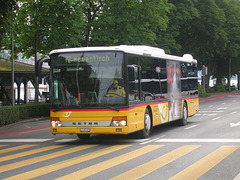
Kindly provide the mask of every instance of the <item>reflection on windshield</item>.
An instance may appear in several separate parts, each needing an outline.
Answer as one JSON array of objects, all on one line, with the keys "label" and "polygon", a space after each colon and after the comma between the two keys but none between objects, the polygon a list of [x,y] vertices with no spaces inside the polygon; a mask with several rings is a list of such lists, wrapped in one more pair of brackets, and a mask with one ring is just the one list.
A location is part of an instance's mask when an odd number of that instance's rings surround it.
[{"label": "reflection on windshield", "polygon": [[52,83],[51,90],[53,97],[51,101],[52,105],[64,106],[96,107],[94,106],[108,105],[113,106],[126,104],[126,97],[121,95],[117,96],[106,96],[111,88],[113,83],[114,82],[118,82],[118,92],[120,86],[122,91],[124,91],[124,81],[123,54],[119,52],[86,52],[84,53],[74,53],[54,54],[52,57],[52,63],[53,67],[52,76]]}]

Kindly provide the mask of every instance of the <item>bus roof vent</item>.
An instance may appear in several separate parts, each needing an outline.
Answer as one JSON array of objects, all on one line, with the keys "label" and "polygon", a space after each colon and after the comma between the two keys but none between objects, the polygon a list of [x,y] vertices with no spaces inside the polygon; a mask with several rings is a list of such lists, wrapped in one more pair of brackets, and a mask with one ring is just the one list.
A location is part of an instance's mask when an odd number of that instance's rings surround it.
[{"label": "bus roof vent", "polygon": [[193,59],[193,56],[190,54],[185,54],[184,53],[183,58],[189,59]]},{"label": "bus roof vent", "polygon": [[144,49],[146,49],[144,50],[150,53],[157,54],[165,54],[165,51],[163,49],[154,47],[147,46],[146,45]]},{"label": "bus roof vent", "polygon": [[121,48],[125,48],[129,50],[130,51],[139,52],[140,54],[144,53],[142,54],[147,54],[152,55],[150,54],[161,55],[165,55],[165,51],[163,49],[159,48],[153,47],[142,45],[120,45]]}]

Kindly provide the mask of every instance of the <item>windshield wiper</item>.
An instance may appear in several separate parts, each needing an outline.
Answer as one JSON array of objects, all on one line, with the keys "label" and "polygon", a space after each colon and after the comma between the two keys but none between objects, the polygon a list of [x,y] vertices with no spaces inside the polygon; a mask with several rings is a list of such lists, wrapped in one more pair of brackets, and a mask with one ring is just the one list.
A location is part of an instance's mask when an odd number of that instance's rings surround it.
[{"label": "windshield wiper", "polygon": [[60,106],[56,106],[53,110],[53,112],[57,112],[57,111],[61,110]]},{"label": "windshield wiper", "polygon": [[119,111],[119,109],[114,107],[103,104],[94,103],[90,104],[85,104],[87,103],[83,104],[79,104],[79,106],[92,106],[90,105],[101,106],[106,107],[110,109],[112,109],[116,111]]},{"label": "windshield wiper", "polygon": [[119,111],[119,109],[114,107],[103,104],[98,104],[104,107],[106,107],[110,109],[112,109],[116,111]]}]

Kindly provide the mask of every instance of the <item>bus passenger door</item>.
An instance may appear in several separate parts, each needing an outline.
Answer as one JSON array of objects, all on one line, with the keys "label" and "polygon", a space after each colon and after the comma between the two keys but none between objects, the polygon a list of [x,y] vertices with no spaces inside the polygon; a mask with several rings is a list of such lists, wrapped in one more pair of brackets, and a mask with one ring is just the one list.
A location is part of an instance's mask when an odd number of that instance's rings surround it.
[{"label": "bus passenger door", "polygon": [[138,100],[140,99],[140,92],[139,75],[139,71],[140,67],[136,65],[128,65],[128,78],[129,86],[128,84],[129,88],[129,101]]}]

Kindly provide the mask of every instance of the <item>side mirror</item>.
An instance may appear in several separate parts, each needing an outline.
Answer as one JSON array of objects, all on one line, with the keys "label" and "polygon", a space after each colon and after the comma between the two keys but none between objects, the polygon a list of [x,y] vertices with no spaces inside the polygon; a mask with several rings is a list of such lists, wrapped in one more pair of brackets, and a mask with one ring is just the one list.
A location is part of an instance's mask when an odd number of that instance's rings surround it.
[{"label": "side mirror", "polygon": [[155,69],[156,73],[159,73],[157,74],[161,73],[161,68],[160,67],[156,67]]},{"label": "side mirror", "polygon": [[131,81],[135,81],[135,67],[132,65],[128,65],[127,70],[128,68],[128,80]]},{"label": "side mirror", "polygon": [[50,59],[41,59],[39,60],[38,60],[35,66],[35,71],[37,76],[41,76],[42,66],[43,62],[47,62],[50,66]]}]

